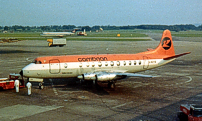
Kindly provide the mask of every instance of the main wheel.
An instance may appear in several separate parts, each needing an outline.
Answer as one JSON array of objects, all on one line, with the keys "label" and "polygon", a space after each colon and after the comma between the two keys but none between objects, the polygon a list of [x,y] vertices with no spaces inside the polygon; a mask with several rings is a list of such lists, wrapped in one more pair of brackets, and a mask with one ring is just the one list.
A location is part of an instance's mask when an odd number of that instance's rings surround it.
[{"label": "main wheel", "polygon": [[115,82],[108,82],[108,88],[114,89],[115,87]]},{"label": "main wheel", "polygon": [[93,82],[93,84],[96,86],[94,87],[99,87],[97,80],[96,78]]}]

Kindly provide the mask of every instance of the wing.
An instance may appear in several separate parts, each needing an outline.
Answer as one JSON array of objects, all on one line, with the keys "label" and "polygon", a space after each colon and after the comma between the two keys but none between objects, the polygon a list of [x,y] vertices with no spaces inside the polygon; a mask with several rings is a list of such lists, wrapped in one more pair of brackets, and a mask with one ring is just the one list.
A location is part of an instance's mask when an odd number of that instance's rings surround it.
[{"label": "wing", "polygon": [[147,75],[140,74],[132,73],[120,73],[120,75],[123,74],[121,75],[125,75],[129,77],[145,77],[150,78],[155,77],[157,76]]}]

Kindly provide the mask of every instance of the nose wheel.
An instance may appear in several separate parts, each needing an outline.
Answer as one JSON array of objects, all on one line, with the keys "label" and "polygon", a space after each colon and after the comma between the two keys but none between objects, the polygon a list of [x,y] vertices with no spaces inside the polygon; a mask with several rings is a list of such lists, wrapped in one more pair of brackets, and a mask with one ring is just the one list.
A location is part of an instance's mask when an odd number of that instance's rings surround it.
[{"label": "nose wheel", "polygon": [[39,85],[39,89],[43,89],[44,88],[43,83],[40,82]]}]

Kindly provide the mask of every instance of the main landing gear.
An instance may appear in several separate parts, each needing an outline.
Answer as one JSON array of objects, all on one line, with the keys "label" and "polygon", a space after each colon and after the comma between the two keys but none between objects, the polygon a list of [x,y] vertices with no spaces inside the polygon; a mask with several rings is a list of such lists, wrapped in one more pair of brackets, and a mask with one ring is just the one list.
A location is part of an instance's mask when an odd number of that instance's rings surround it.
[{"label": "main landing gear", "polygon": [[[97,88],[100,88],[100,85],[99,85],[97,80],[89,81],[88,81],[81,79],[80,82],[81,85],[85,84],[86,85],[93,85]],[[111,89],[115,89],[116,88],[116,84],[115,86],[116,81],[108,81],[107,83],[107,87]],[[105,83],[106,85],[106,82],[101,82],[99,83]],[[102,85],[103,84],[101,84],[101,85]]]},{"label": "main landing gear", "polygon": [[115,85],[116,81],[112,81],[110,82],[109,80],[108,84],[108,88],[115,89]]},{"label": "main landing gear", "polygon": [[93,81],[93,83],[97,89],[99,86],[97,80],[97,79]]}]

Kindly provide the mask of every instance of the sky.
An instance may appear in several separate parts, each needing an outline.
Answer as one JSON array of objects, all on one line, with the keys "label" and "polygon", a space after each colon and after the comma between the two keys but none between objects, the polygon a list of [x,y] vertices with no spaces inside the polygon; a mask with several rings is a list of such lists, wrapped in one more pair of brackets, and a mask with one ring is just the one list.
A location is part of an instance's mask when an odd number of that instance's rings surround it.
[{"label": "sky", "polygon": [[150,24],[157,25],[164,25],[187,24],[202,24],[202,0],[0,0],[0,26],[11,26],[15,25],[30,26],[60,25],[90,26],[101,25],[121,26],[134,25]]}]

